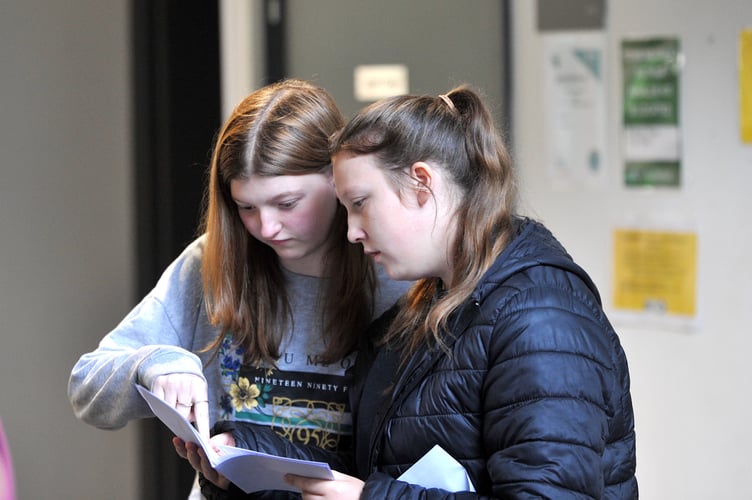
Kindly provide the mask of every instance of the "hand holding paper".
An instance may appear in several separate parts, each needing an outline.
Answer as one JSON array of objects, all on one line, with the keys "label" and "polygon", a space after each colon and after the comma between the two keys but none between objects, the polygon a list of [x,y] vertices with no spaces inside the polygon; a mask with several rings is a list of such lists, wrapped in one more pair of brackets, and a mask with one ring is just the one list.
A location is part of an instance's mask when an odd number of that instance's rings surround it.
[{"label": "hand holding paper", "polygon": [[210,423],[208,405],[208,389],[206,381],[197,375],[189,373],[173,373],[157,376],[154,380],[151,387],[152,393],[172,406],[184,417],[193,423],[201,436],[207,441],[210,436]]},{"label": "hand holding paper", "polygon": [[171,406],[143,387],[137,386],[138,390],[157,417],[178,437],[186,443],[195,443],[201,447],[215,469],[247,493],[268,490],[300,491],[283,480],[286,473],[300,476],[330,480],[334,477],[328,464],[320,462],[292,459],[229,446],[218,446],[221,453],[217,454],[210,443],[205,440],[192,425]]}]

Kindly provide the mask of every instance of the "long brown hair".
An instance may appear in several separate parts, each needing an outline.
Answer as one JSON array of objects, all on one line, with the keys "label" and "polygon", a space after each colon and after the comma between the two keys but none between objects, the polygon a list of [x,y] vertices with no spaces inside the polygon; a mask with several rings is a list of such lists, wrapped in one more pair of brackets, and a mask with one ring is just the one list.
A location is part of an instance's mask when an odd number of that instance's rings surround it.
[{"label": "long brown hair", "polygon": [[[343,125],[343,119],[331,96],[323,89],[308,82],[297,80],[287,80],[257,90],[244,99],[234,110],[218,134],[211,162],[203,226],[206,238],[202,269],[205,304],[210,321],[232,335],[236,344],[245,348],[246,361],[254,363],[265,362],[273,365],[279,357],[279,345],[292,317],[287,296],[284,276],[276,254],[271,248],[252,237],[243,225],[230,192],[231,180],[249,178],[252,174],[264,176],[327,173],[331,168],[327,139]],[[323,362],[329,363],[342,358],[352,350],[356,337],[371,319],[373,312],[373,294],[376,283],[374,270],[359,246],[347,242],[346,210],[339,204],[330,231],[331,246],[325,258],[324,271],[329,283],[321,302],[323,335],[327,349],[322,355]],[[218,349],[224,339],[220,336],[206,350]]]},{"label": "long brown hair", "polygon": [[[384,340],[405,347],[407,356],[422,344],[441,345],[450,315],[468,298],[483,275],[510,240],[513,229],[512,219],[515,202],[515,189],[511,157],[488,109],[477,92],[466,86],[460,86],[443,96],[399,96],[375,103],[359,112],[332,140],[329,151],[334,155],[341,152],[350,155],[373,155],[379,160],[378,164],[397,191],[407,185],[410,165],[420,161],[431,161],[443,168],[461,194],[456,215],[457,233],[450,247],[453,257],[453,283],[442,284],[439,278],[425,278],[417,281],[406,295],[406,301],[391,326]],[[447,288],[446,293],[438,293],[443,286]]]}]

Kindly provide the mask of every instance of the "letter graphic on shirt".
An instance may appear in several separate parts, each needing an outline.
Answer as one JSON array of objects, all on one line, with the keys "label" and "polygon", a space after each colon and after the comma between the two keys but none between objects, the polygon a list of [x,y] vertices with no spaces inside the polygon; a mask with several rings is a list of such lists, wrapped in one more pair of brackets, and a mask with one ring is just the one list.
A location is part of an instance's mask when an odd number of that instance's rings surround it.
[{"label": "letter graphic on shirt", "polygon": [[351,417],[348,403],[347,392],[343,389],[348,381],[342,376],[317,373],[272,370],[242,365],[238,373],[238,382],[232,384],[230,391],[235,418],[272,427],[281,435],[295,442],[315,445],[328,450],[338,449],[342,435],[351,435]]},{"label": "letter graphic on shirt", "polygon": [[219,356],[221,372],[225,393],[219,400],[223,418],[268,426],[280,435],[294,442],[313,445],[335,451],[349,446],[352,438],[352,425],[348,397],[348,392],[351,376],[339,363],[329,365],[321,364],[318,357],[305,351],[316,350],[305,344],[302,349],[284,350],[277,364],[279,368],[273,368],[243,364],[243,349],[235,349],[229,341],[220,348]]}]

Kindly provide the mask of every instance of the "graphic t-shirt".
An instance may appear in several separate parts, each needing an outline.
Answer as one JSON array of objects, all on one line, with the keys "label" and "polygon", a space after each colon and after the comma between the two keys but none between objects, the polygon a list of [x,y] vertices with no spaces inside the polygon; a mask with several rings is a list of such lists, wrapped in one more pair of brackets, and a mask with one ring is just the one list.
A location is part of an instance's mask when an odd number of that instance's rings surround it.
[{"label": "graphic t-shirt", "polygon": [[272,427],[278,434],[298,443],[317,446],[327,450],[337,450],[349,447],[352,433],[352,424],[348,398],[350,378],[346,371],[354,363],[355,353],[338,362],[327,365],[320,362],[320,356],[325,350],[322,335],[320,308],[317,302],[319,287],[326,286],[326,279],[307,276],[286,272],[289,298],[293,319],[280,348],[281,354],[276,367],[243,365],[243,350],[233,345],[231,335],[227,334],[219,352],[220,369],[224,394],[219,400],[223,419],[243,421]]}]

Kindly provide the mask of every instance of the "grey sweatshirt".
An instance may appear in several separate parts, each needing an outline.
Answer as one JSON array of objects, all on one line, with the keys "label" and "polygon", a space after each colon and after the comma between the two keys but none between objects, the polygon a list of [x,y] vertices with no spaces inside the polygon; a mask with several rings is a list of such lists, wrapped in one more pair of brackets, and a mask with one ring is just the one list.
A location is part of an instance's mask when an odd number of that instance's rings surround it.
[{"label": "grey sweatshirt", "polygon": [[[131,420],[153,416],[135,388],[139,384],[150,389],[156,376],[174,373],[190,373],[204,378],[209,386],[210,425],[219,420],[245,420],[282,427],[302,441],[321,440],[314,428],[337,421],[337,433],[350,434],[349,411],[343,412],[339,404],[346,399],[347,382],[342,377],[352,358],[328,366],[318,363],[315,354],[323,350],[317,302],[318,290],[325,279],[287,273],[293,321],[283,343],[277,369],[242,366],[242,352],[233,349],[228,334],[219,354],[210,361],[211,352],[199,352],[223,333],[209,323],[204,305],[200,270],[204,239],[200,237],[189,245],[165,271],[152,291],[110,332],[102,339],[97,349],[82,356],[72,369],[68,391],[75,415],[87,423],[103,429],[118,429]],[[411,283],[390,281],[378,265],[380,284],[377,297],[375,317],[390,307],[406,290]]]}]

